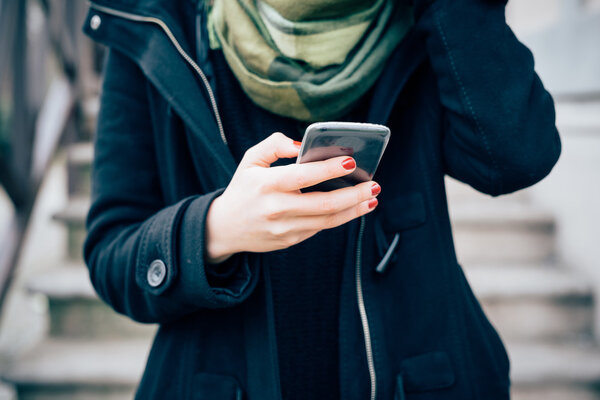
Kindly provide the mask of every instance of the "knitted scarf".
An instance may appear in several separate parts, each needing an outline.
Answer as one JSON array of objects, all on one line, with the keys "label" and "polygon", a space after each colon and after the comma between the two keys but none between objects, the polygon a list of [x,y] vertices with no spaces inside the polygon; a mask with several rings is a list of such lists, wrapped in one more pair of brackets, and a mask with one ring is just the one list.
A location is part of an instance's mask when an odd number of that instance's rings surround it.
[{"label": "knitted scarf", "polygon": [[388,57],[403,38],[412,25],[412,10],[400,0],[214,0],[207,20],[212,49],[222,48],[227,63],[250,99],[260,106],[274,113],[304,121],[319,121],[335,119],[345,114],[374,83],[382,71]]}]

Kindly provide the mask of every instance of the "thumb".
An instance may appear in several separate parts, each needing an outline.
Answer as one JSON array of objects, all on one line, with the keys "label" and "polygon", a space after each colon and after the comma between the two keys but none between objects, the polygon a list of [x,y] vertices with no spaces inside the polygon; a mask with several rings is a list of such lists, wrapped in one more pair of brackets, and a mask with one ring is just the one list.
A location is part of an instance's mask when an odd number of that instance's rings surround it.
[{"label": "thumb", "polygon": [[295,141],[279,132],[275,132],[265,139],[247,150],[240,163],[240,166],[244,167],[255,166],[268,167],[280,158],[290,158],[297,157],[300,147],[300,142]]}]

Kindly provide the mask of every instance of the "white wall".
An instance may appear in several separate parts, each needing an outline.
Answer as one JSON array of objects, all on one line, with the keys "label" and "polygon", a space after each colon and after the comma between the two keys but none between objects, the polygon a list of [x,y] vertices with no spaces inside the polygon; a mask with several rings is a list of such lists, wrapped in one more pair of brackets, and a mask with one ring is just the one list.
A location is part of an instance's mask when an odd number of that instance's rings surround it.
[{"label": "white wall", "polygon": [[[507,12],[507,20],[519,38],[531,47],[536,59],[536,68],[544,83],[557,99],[557,122],[563,146],[561,157],[549,177],[528,191],[534,202],[552,210],[556,216],[558,225],[557,250],[564,265],[580,271],[591,278],[600,294],[600,84],[600,0],[510,0]],[[600,333],[600,310],[596,324]],[[547,32],[555,35],[549,43]],[[558,41],[562,41],[561,47],[552,48]],[[576,94],[584,92],[584,96],[578,98]],[[582,7],[577,9],[579,3]]]}]

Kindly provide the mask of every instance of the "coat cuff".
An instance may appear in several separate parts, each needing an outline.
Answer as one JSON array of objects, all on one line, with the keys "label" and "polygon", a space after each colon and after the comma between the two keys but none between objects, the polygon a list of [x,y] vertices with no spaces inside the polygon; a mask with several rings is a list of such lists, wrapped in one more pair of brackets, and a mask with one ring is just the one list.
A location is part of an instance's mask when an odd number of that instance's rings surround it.
[{"label": "coat cuff", "polygon": [[[203,195],[190,197],[182,201],[167,214],[159,218],[168,220],[162,223],[157,219],[147,228],[140,249],[141,255],[136,274],[136,279],[139,286],[153,294],[178,297],[185,303],[203,307],[215,308],[230,306],[240,303],[250,295],[258,280],[258,262],[256,254],[246,252],[236,253],[222,263],[215,265],[207,263],[205,258],[206,238],[206,217],[212,201],[226,190],[221,188],[213,192]],[[163,261],[166,270],[164,280],[157,285],[161,274],[161,266],[158,261]],[[228,274],[215,274],[215,266]],[[162,229],[154,229],[155,225]]]}]

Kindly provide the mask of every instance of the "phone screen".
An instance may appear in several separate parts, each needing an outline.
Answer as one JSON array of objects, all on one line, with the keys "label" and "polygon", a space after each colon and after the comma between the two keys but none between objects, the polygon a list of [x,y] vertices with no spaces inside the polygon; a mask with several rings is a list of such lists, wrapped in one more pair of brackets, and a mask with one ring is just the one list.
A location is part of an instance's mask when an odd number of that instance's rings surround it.
[{"label": "phone screen", "polygon": [[372,179],[389,139],[390,129],[382,125],[344,122],[324,122],[310,125],[305,132],[297,163],[302,163],[325,160],[337,156],[350,156],[354,158],[358,167],[350,174],[343,177],[332,179],[302,190],[304,192],[317,190],[322,191],[328,191],[354,185]]}]

